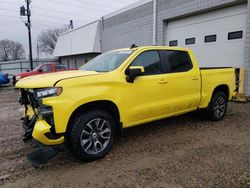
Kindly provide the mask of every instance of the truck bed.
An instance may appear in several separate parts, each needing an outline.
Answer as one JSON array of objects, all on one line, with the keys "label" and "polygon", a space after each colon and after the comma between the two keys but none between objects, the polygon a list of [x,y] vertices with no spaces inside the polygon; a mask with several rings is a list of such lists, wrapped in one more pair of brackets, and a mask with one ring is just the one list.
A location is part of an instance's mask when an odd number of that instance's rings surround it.
[{"label": "truck bed", "polygon": [[205,68],[200,68],[201,78],[202,83],[201,86],[201,98],[202,98],[200,103],[199,108],[203,108],[207,107],[211,99],[213,92],[217,85],[221,85],[225,84],[225,87],[229,87],[228,89],[229,93],[229,97],[228,100],[232,100],[232,96],[235,94],[233,94],[236,89],[235,78],[235,68],[227,67],[203,67]]}]

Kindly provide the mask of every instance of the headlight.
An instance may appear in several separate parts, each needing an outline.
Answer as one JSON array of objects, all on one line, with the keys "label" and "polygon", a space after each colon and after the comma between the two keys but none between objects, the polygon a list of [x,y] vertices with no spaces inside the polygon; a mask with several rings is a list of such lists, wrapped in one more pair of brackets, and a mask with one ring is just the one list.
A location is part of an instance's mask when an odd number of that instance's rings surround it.
[{"label": "headlight", "polygon": [[60,87],[53,87],[51,88],[45,88],[36,90],[36,94],[37,98],[42,98],[55,96],[59,96],[62,92],[62,88]]},{"label": "headlight", "polygon": [[16,76],[16,80],[20,80],[21,78],[21,76]]}]

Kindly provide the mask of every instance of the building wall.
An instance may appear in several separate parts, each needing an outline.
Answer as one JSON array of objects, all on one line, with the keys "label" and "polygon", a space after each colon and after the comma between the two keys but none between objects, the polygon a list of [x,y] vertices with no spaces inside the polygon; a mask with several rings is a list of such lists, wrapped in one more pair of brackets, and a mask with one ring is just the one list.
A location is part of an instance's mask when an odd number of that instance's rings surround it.
[{"label": "building wall", "polygon": [[150,45],[152,42],[153,17],[153,4],[154,3],[150,2],[143,5],[133,9],[104,20],[102,24],[102,51],[106,51],[111,50],[117,48],[129,47],[133,44],[140,45],[140,46],[145,45]]},{"label": "building wall", "polygon": [[250,1],[248,1],[248,5],[247,10],[248,10],[247,23],[247,31],[246,35],[245,52],[245,92],[247,96],[250,96]]},{"label": "building wall", "polygon": [[69,68],[78,68],[95,57],[99,54],[98,53],[94,53],[92,54],[87,54],[79,55],[69,56],[61,57],[60,60],[61,64],[62,64]]}]

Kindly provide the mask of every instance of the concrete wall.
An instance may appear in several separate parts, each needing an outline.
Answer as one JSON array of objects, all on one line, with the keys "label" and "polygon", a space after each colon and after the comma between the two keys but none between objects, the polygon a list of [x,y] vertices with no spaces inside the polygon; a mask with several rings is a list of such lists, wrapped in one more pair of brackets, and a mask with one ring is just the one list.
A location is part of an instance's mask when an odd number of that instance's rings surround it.
[{"label": "concrete wall", "polygon": [[61,57],[60,60],[61,64],[62,64],[69,68],[78,68],[85,63],[92,59],[98,55],[99,55],[98,53],[94,53],[92,54],[87,54],[79,55],[69,56]]}]

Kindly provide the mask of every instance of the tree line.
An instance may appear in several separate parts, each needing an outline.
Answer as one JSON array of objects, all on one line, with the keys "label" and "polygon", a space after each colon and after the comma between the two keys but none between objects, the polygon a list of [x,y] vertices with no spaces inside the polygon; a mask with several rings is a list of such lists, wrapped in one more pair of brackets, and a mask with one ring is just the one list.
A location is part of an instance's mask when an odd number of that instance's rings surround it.
[{"label": "tree line", "polygon": [[[57,40],[60,34],[67,31],[69,27],[63,27],[51,29],[48,29],[41,32],[37,39],[38,46],[39,48],[39,52],[44,53],[50,55],[52,55],[56,45]],[[0,63],[1,61],[5,61],[16,60],[25,59],[26,56],[25,51],[23,45],[19,42],[11,40],[5,39],[0,41]]]}]

